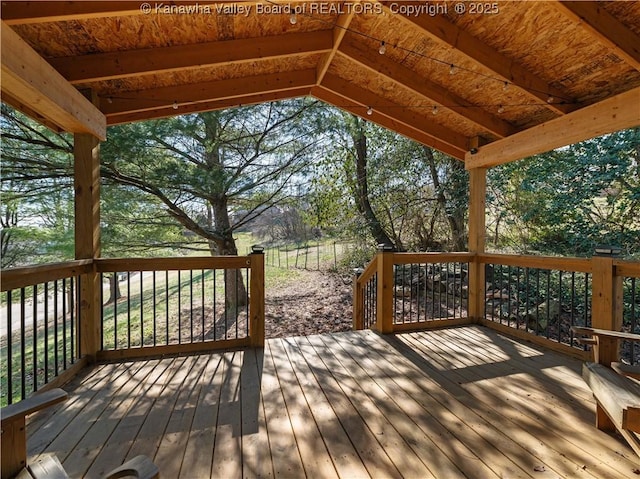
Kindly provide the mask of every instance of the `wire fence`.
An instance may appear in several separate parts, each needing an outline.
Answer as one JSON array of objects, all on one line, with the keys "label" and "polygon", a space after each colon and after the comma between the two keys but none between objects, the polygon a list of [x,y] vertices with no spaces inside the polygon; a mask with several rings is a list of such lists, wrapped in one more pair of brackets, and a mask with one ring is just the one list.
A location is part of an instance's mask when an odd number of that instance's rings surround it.
[{"label": "wire fence", "polygon": [[354,241],[328,241],[317,240],[270,247],[265,248],[265,266],[286,269],[297,269],[321,271],[337,270],[342,258],[355,248]]}]

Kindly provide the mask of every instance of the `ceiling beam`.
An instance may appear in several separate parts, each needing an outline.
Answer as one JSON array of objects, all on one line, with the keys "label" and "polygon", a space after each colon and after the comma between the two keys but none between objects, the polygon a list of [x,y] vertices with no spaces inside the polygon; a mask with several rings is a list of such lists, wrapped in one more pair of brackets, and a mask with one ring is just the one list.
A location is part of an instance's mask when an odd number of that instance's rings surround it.
[{"label": "ceiling beam", "polygon": [[507,138],[479,147],[477,154],[467,153],[465,159],[466,168],[490,167],[520,159],[564,146],[624,129],[640,126],[640,87],[633,89],[571,113],[515,134]]},{"label": "ceiling beam", "polygon": [[[328,52],[318,65],[317,70],[317,85],[321,84],[333,60],[354,17],[356,10],[357,9],[352,7],[348,12],[339,16],[333,29],[333,46],[330,52]],[[356,4],[361,0],[356,0]]]},{"label": "ceiling beam", "polygon": [[[444,15],[416,15],[408,16],[397,14],[409,23],[418,27],[432,39],[442,44],[449,46],[481,66],[489,70],[502,81],[506,81],[525,92],[533,99],[558,114],[564,114],[579,108],[570,97],[566,94],[530,72],[513,60],[503,55],[493,48],[479,40],[446,19]],[[393,2],[382,1],[388,13],[392,12],[389,8]],[[549,97],[555,98],[554,102],[548,103]]]},{"label": "ceiling beam", "polygon": [[269,93],[297,88],[310,87],[315,84],[316,74],[315,68],[299,71],[259,75],[255,76],[167,87],[136,91],[120,92],[108,101],[101,101],[101,109],[107,117],[121,114],[155,110],[171,107],[175,101],[179,105],[235,98],[262,93]]},{"label": "ceiling beam", "polygon": [[311,91],[312,96],[329,104],[386,128],[425,145],[436,149],[452,157],[462,160],[464,157],[464,151],[441,141],[435,137],[420,130],[409,127],[387,116],[376,110],[373,111],[371,115],[367,115],[367,107],[340,95],[322,86],[316,86]]},{"label": "ceiling beam", "polygon": [[9,97],[14,105],[25,105],[25,113],[39,116],[56,125],[62,130],[75,133],[89,133],[101,140],[106,139],[106,120],[103,114],[77,90],[72,86],[50,65],[17,34],[3,22],[0,22],[2,47],[1,54],[1,93]]},{"label": "ceiling beam", "polygon": [[[230,3],[222,1],[152,1],[148,2],[136,1],[53,1],[3,1],[1,14],[2,20],[11,25],[17,24],[40,23],[88,19],[105,17],[139,15],[146,15],[165,12],[156,9],[170,8],[175,7],[210,8],[215,12],[215,4]],[[241,2],[245,3],[256,3],[254,2]],[[145,9],[148,4],[149,10]]]},{"label": "ceiling beam", "polygon": [[640,37],[609,13],[600,2],[586,1],[556,1],[555,4],[559,10],[569,18],[577,22],[599,41],[611,49],[620,58],[636,69],[640,71]]},{"label": "ceiling beam", "polygon": [[311,87],[304,87],[277,91],[270,93],[262,93],[233,98],[203,102],[180,106],[177,111],[171,107],[166,107],[150,111],[118,114],[107,117],[107,122],[109,126],[118,124],[162,118],[173,117],[173,116],[203,112],[256,104],[280,100],[302,97],[310,95]]},{"label": "ceiling beam", "polygon": [[429,135],[437,138],[441,141],[466,152],[468,145],[468,139],[464,136],[431,120],[431,119],[416,113],[401,105],[397,104],[382,97],[378,94],[365,89],[333,74],[327,74],[321,86],[341,96],[380,113],[412,128],[420,130]]},{"label": "ceiling beam", "polygon": [[70,57],[52,58],[47,60],[69,81],[75,84],[186,69],[233,64],[262,59],[272,59],[312,53],[318,53],[330,51],[332,47],[332,32],[328,30],[312,32],[294,33],[256,39],[252,38],[186,45],[92,54]]},{"label": "ceiling beam", "polygon": [[396,62],[384,55],[377,55],[372,52],[362,52],[351,38],[344,41],[340,47],[339,52],[346,57],[373,72],[382,76],[408,89],[424,98],[448,109],[466,120],[471,122],[484,130],[488,131],[501,138],[508,136],[518,131],[509,122],[499,119],[485,111],[481,107],[477,107],[443,87],[425,78],[419,78],[414,71]]}]

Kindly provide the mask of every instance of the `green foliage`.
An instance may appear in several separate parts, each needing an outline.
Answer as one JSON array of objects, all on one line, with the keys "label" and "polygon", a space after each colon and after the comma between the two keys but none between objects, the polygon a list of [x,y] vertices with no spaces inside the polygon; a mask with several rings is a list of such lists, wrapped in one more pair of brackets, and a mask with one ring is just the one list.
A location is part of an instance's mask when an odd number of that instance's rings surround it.
[{"label": "green foliage", "polygon": [[636,128],[619,132],[590,140],[545,154],[505,165],[490,170],[488,203],[492,218],[488,225],[496,248],[510,247],[523,251],[535,251],[573,256],[590,256],[597,244],[614,244],[622,246],[628,255],[638,254],[640,250],[640,172],[639,160],[640,129]]}]

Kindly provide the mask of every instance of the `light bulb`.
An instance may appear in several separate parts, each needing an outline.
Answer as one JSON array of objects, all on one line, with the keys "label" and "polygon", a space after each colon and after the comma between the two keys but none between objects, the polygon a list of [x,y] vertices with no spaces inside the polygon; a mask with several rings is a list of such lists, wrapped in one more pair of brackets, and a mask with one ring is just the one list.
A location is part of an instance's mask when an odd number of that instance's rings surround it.
[{"label": "light bulb", "polygon": [[172,108],[175,110],[177,110],[179,107],[177,100],[173,102]]},{"label": "light bulb", "polygon": [[297,16],[295,12],[291,14],[290,18],[290,22],[293,26],[294,25],[297,23]]},{"label": "light bulb", "polygon": [[451,64],[450,66],[449,73],[450,75],[454,75],[456,70],[456,68],[454,64]]},{"label": "light bulb", "polygon": [[549,96],[547,99],[547,103],[549,103],[550,104],[554,102],[554,98],[553,96]]},{"label": "light bulb", "polygon": [[379,54],[384,55],[386,52],[386,45],[384,41],[382,41],[378,51],[379,51]]},{"label": "light bulb", "polygon": [[503,87],[503,91],[507,91],[509,87],[509,83],[505,81]]},{"label": "light bulb", "polygon": [[505,109],[504,109],[503,105],[499,105],[498,112],[500,114],[504,113]]},{"label": "light bulb", "polygon": [[432,114],[435,115],[438,113],[438,107],[434,105],[432,109]]},{"label": "light bulb", "polygon": [[372,107],[368,107],[367,112],[366,110],[367,115],[370,115],[368,116],[372,115],[373,111]]}]

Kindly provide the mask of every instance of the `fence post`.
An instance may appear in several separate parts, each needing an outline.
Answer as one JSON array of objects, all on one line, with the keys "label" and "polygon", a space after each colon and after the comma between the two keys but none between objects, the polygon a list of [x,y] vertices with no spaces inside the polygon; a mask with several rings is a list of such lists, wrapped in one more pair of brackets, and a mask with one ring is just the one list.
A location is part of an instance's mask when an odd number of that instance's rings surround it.
[{"label": "fence post", "polygon": [[264,347],[265,339],[265,297],[264,278],[265,264],[264,249],[257,245],[252,247],[252,253],[249,255],[251,272],[250,281],[250,301],[249,310],[250,314],[249,333],[251,347]]},{"label": "fence post", "polygon": [[356,268],[352,271],[354,272],[353,283],[353,330],[360,330],[364,329],[364,317],[363,319],[364,306],[363,285],[358,280],[363,271],[361,268]]},{"label": "fence post", "polygon": [[393,332],[394,294],[394,254],[392,245],[380,244],[377,255],[377,275],[376,322],[376,328],[380,333],[387,334]]}]

